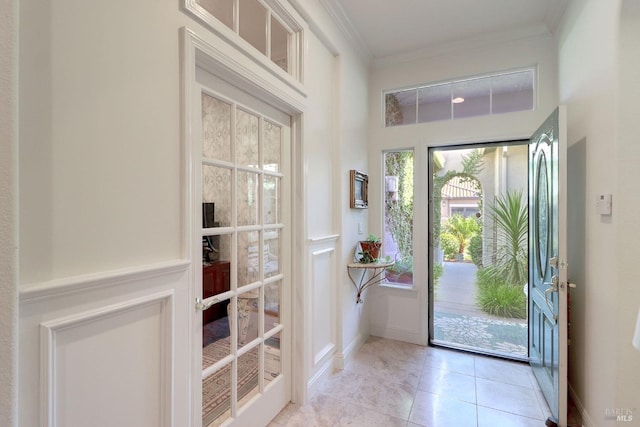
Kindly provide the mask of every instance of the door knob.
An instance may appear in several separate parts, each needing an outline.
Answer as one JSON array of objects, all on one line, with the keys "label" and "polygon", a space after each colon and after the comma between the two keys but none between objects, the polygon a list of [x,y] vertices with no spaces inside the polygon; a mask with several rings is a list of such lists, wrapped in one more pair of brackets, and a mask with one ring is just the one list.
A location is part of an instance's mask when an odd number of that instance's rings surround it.
[{"label": "door knob", "polygon": [[214,297],[209,301],[205,303],[204,301],[197,297],[196,296],[196,300],[195,309],[199,311],[204,311],[208,309],[219,301],[218,298]]}]

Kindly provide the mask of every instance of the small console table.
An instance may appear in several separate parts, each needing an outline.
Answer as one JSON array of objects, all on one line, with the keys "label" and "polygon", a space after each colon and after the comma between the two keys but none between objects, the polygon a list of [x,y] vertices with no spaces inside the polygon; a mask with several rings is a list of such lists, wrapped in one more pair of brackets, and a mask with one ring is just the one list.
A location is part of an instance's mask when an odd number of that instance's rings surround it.
[{"label": "small console table", "polygon": [[[378,262],[374,263],[351,263],[347,265],[348,274],[357,292],[357,296],[356,303],[363,303],[362,294],[367,287],[386,281],[385,279],[384,273],[388,267],[392,266],[395,262]],[[360,278],[357,281],[352,275],[352,270],[361,270]]]}]

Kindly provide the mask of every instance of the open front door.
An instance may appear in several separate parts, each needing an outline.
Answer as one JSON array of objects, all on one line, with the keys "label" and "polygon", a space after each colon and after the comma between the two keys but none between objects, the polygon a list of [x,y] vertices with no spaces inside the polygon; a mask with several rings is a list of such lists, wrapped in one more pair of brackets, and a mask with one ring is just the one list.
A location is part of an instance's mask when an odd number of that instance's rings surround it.
[{"label": "open front door", "polygon": [[554,419],[547,420],[547,426],[566,426],[567,412],[567,294],[566,183],[566,108],[558,107],[530,139],[529,152],[529,328],[529,352],[530,364],[549,406]]}]

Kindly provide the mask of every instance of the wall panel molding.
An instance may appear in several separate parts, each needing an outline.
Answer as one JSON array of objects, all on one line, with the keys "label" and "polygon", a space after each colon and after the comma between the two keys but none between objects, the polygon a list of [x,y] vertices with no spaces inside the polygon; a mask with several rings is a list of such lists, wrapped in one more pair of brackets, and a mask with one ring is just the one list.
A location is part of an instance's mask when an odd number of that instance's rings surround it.
[{"label": "wall panel molding", "polygon": [[335,247],[324,247],[311,251],[311,276],[312,280],[311,293],[311,307],[313,307],[311,343],[314,369],[328,358],[332,357],[335,351],[337,338],[336,329],[336,270]]},{"label": "wall panel molding", "polygon": [[187,260],[178,259],[160,263],[133,267],[110,271],[91,274],[68,277],[49,281],[23,285],[20,291],[20,299],[21,303],[49,298],[58,295],[77,293],[98,288],[120,285],[129,282],[139,282],[143,280],[175,273],[186,273],[191,262]]},{"label": "wall panel molding", "polygon": [[139,427],[175,426],[190,425],[190,389],[191,333],[192,306],[189,301],[189,261],[175,260],[167,262],[63,279],[34,285],[21,293],[19,320],[19,425],[26,427],[62,427],[70,425],[91,425],[97,427],[117,425],[135,425]]},{"label": "wall panel molding", "polygon": [[[82,401],[82,395],[91,391],[100,393],[99,387],[109,387],[109,384],[94,384],[87,378],[87,389],[57,390],[71,378],[81,374],[88,369],[84,364],[60,367],[60,358],[71,363],[78,354],[87,356],[86,363],[90,364],[93,360],[90,345],[78,345],[82,338],[100,346],[100,339],[107,344],[112,343],[114,334],[121,334],[123,341],[127,338],[150,339],[147,335],[138,336],[140,332],[146,329],[153,333],[160,333],[156,343],[151,339],[151,347],[143,350],[153,353],[153,343],[157,344],[156,360],[134,360],[130,363],[135,369],[137,361],[140,371],[133,372],[130,387],[149,388],[150,384],[158,383],[160,403],[156,408],[160,427],[171,425],[173,403],[171,390],[172,378],[171,360],[172,350],[174,290],[168,290],[130,300],[47,321],[40,324],[41,362],[41,418],[47,427],[58,427],[58,418],[70,416],[64,413],[64,405],[76,399]],[[131,320],[146,324],[141,327],[127,331],[122,330],[131,324]],[[155,366],[159,369],[154,373],[144,373],[145,365]],[[127,342],[122,342],[122,348],[113,351],[123,350],[127,352]],[[118,406],[109,408],[111,412],[119,410]],[[73,378],[70,383],[78,382],[78,378]],[[131,358],[135,359],[139,355],[131,354]],[[141,402],[145,400],[143,396],[138,396]],[[108,359],[109,355],[102,354],[103,358]],[[80,412],[87,408],[75,408]],[[96,336],[95,331],[103,332]],[[91,390],[92,385],[97,389]],[[131,404],[138,406],[138,402]]]}]

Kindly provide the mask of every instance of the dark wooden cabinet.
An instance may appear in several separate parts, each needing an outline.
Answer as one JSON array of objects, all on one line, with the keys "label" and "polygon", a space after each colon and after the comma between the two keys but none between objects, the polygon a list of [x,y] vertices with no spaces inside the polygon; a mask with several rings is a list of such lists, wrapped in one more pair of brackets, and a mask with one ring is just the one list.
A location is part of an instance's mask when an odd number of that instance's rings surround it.
[{"label": "dark wooden cabinet", "polygon": [[[207,298],[224,292],[230,290],[230,261],[215,261],[203,265],[203,298]],[[230,301],[227,300],[216,304],[203,312],[203,325],[226,316],[227,316],[227,306]]]}]

